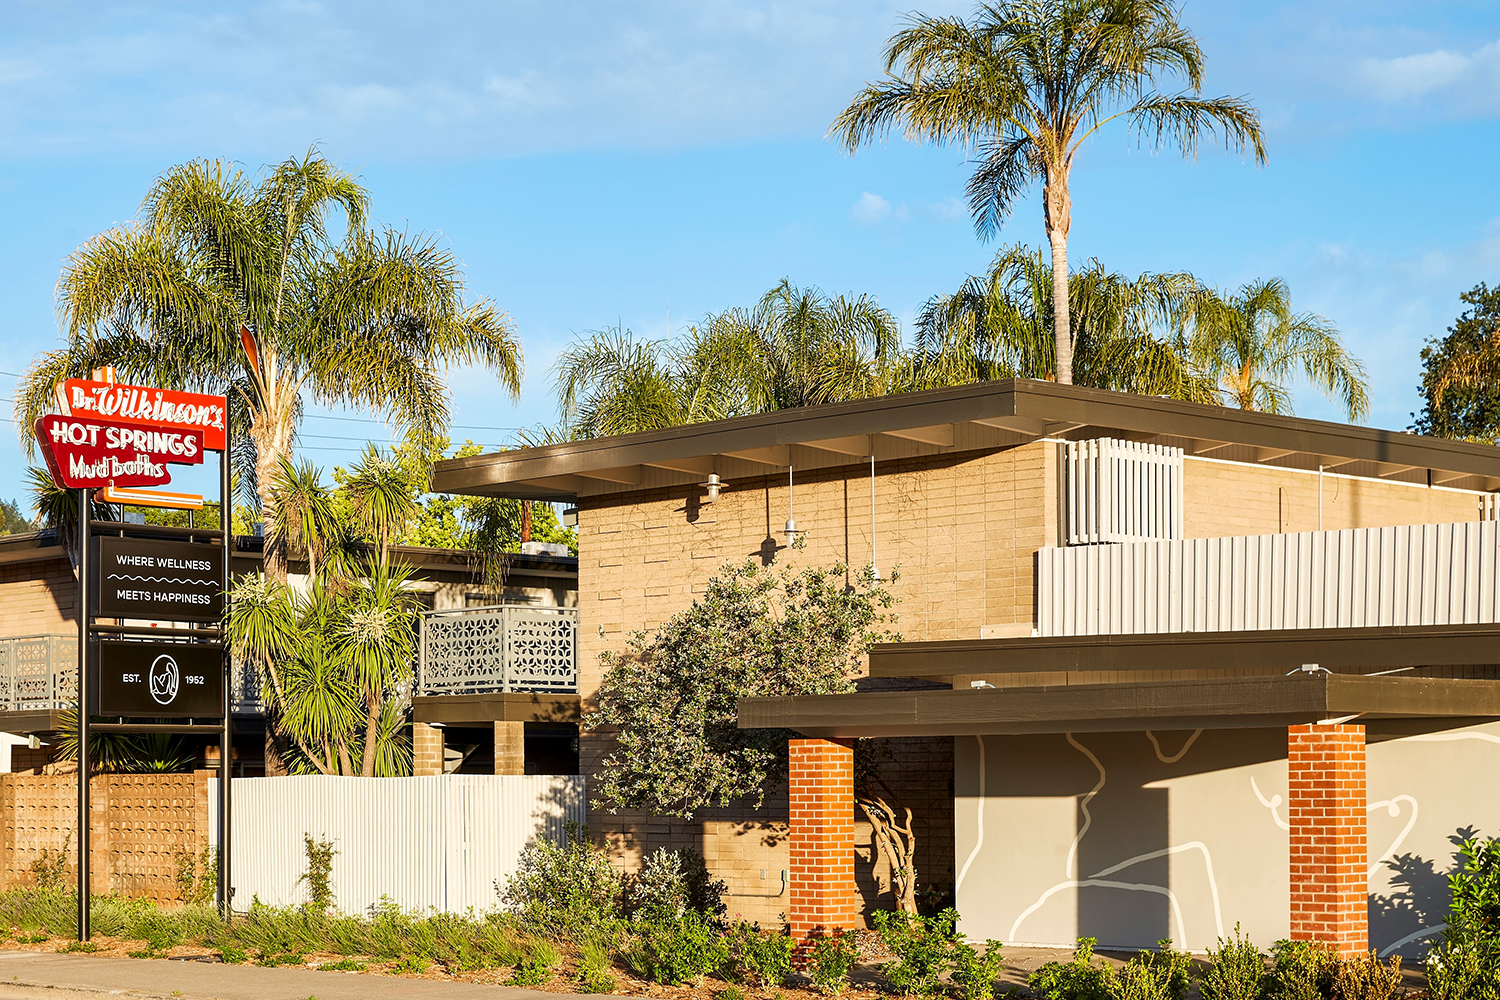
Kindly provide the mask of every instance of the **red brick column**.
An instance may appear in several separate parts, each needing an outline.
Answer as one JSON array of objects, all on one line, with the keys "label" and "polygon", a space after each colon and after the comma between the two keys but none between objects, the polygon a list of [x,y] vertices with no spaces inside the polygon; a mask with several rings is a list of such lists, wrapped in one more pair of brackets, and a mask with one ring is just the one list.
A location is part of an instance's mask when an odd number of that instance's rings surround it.
[{"label": "red brick column", "polygon": [[815,739],[789,740],[790,762],[789,776],[790,880],[788,917],[793,938],[801,941],[816,933],[857,926],[858,912],[854,881],[853,742]]},{"label": "red brick column", "polygon": [[1368,863],[1365,729],[1359,725],[1306,725],[1289,727],[1290,935],[1293,940],[1323,941],[1345,956],[1364,952],[1368,947]]}]

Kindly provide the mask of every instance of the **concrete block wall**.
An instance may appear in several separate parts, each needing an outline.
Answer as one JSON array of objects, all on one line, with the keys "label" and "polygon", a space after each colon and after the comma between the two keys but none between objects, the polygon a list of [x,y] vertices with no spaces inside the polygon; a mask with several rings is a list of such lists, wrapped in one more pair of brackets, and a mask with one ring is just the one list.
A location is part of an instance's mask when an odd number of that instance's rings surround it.
[{"label": "concrete block wall", "polygon": [[[91,880],[93,893],[113,893],[165,903],[178,902],[177,861],[184,853],[198,857],[210,838],[208,783],[214,772],[200,771],[183,774],[128,775],[118,774],[95,775],[91,780]],[[0,889],[29,885],[36,881],[30,866],[47,851],[58,852],[67,846],[69,873],[76,872],[77,826],[76,775],[0,774],[0,815],[4,815],[0,839]]]},{"label": "concrete block wall", "polygon": [[56,558],[5,565],[0,565],[0,637],[76,632],[77,579],[67,558],[61,556]]}]

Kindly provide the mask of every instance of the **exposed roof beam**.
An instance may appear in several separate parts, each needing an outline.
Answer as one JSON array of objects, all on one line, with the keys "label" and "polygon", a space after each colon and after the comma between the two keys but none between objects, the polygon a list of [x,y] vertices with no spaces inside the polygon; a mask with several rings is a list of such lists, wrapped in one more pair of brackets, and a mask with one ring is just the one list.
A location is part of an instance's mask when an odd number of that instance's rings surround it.
[{"label": "exposed roof beam", "polygon": [[932,426],[902,429],[894,429],[881,432],[886,436],[898,438],[941,447],[951,447],[954,442],[954,429],[952,423],[946,423]]},{"label": "exposed roof beam", "polygon": [[1225,442],[1213,440],[1195,440],[1187,450],[1190,455],[1203,456],[1233,446],[1233,442]]},{"label": "exposed roof beam", "polygon": [[1015,433],[1029,435],[1033,437],[1044,437],[1048,435],[1048,422],[1037,418],[1022,416],[1004,416],[1000,417],[971,419],[970,423]]},{"label": "exposed roof beam", "polygon": [[851,436],[805,441],[801,442],[802,446],[848,456],[867,457],[872,454],[872,435],[853,435]]},{"label": "exposed roof beam", "polygon": [[1288,456],[1298,454],[1297,450],[1293,449],[1282,449],[1260,448],[1256,450],[1257,452],[1257,461],[1261,463],[1271,462]]},{"label": "exposed roof beam", "polygon": [[586,478],[627,485],[639,485],[641,481],[641,471],[640,466],[625,466],[616,468],[602,469],[593,469],[577,473]]},{"label": "exposed roof beam", "polygon": [[692,475],[705,475],[713,474],[716,470],[713,458],[709,457],[670,459],[654,459],[642,462],[641,465]]},{"label": "exposed roof beam", "polygon": [[785,445],[773,445],[773,446],[735,451],[726,451],[722,453],[728,457],[759,464],[784,468],[790,464],[790,448]]},{"label": "exposed roof beam", "polygon": [[1382,478],[1387,478],[1423,468],[1418,466],[1395,464],[1382,464],[1379,468],[1378,475]]}]

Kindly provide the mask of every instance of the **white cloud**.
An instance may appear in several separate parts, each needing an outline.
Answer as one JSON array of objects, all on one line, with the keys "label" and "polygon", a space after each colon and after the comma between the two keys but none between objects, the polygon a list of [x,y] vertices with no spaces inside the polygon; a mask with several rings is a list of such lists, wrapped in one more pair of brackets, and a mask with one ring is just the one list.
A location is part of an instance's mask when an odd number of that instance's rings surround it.
[{"label": "white cloud", "polygon": [[877,223],[891,214],[891,205],[889,201],[878,195],[867,191],[854,203],[849,212],[850,218],[859,223],[868,224]]},{"label": "white cloud", "polygon": [[1442,49],[1385,59],[1368,58],[1363,61],[1361,73],[1369,90],[1380,99],[1394,103],[1407,102],[1440,95],[1459,105],[1489,104],[1500,101],[1500,41],[1494,41],[1468,54]]}]

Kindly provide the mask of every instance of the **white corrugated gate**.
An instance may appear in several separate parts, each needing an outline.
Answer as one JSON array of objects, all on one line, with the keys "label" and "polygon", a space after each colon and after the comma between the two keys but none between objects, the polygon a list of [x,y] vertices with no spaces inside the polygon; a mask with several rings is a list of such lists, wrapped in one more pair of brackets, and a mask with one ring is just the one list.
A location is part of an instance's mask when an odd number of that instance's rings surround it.
[{"label": "white corrugated gate", "polygon": [[[482,911],[497,907],[496,883],[515,870],[522,849],[535,837],[561,840],[566,822],[587,820],[583,776],[446,775],[388,779],[315,776],[233,779],[232,899],[236,909],[247,909],[255,897],[267,905],[298,905],[307,899],[306,887],[298,882],[306,867],[304,834],[335,843],[332,882],[337,908],[348,913],[367,911],[385,897],[407,910]],[[217,805],[216,782],[211,782],[209,802]]]},{"label": "white corrugated gate", "polygon": [[1049,548],[1038,551],[1037,576],[1038,632],[1045,636],[1451,624],[1488,624],[1500,620],[1500,525],[1492,520],[1283,534]]}]

